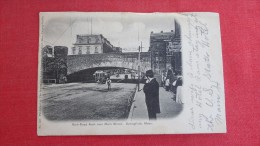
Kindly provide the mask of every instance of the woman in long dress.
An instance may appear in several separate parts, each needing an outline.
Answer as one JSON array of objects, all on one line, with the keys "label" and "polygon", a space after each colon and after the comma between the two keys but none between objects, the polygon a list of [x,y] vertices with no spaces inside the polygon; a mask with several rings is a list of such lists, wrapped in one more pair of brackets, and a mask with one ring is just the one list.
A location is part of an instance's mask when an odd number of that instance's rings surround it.
[{"label": "woman in long dress", "polygon": [[176,102],[182,104],[184,103],[182,97],[182,86],[178,86],[177,88],[176,95]]},{"label": "woman in long dress", "polygon": [[177,79],[176,86],[177,86],[176,93],[176,102],[182,104],[184,103],[182,93],[182,77],[180,77]]}]

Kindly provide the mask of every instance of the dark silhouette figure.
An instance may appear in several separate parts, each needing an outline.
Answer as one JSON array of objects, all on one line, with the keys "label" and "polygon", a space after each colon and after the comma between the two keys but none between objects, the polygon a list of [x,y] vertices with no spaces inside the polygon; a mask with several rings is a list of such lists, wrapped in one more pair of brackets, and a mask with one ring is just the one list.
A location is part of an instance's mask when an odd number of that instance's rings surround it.
[{"label": "dark silhouette figure", "polygon": [[148,111],[149,120],[156,120],[156,113],[160,113],[159,98],[159,84],[154,77],[152,69],[145,72],[147,73],[146,74],[147,80],[143,88],[143,90],[145,94],[145,99]]},{"label": "dark silhouette figure", "polygon": [[108,90],[111,90],[111,81],[109,77],[108,77],[106,81],[107,87],[108,85]]}]

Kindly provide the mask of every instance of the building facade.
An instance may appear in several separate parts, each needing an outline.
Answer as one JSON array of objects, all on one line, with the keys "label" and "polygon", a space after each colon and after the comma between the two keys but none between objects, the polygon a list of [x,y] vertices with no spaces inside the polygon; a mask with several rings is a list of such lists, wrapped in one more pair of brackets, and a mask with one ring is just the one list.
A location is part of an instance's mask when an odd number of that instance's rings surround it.
[{"label": "building facade", "polygon": [[173,31],[169,32],[165,32],[161,31],[162,32],[158,33],[151,32],[150,37],[150,46],[149,50],[151,53],[151,67],[153,71],[157,74],[161,74],[161,73],[166,71],[166,64],[168,63],[167,56],[167,50],[170,40],[172,40],[174,36],[174,32]]},{"label": "building facade", "polygon": [[[72,50],[71,54],[73,55],[90,54],[110,53],[111,52],[120,52],[120,48],[119,47],[115,47],[102,35],[100,34],[96,35],[92,34],[90,35],[77,35],[76,42],[72,48]],[[122,48],[121,51],[122,53]]]},{"label": "building facade", "polygon": [[160,75],[170,70],[179,74],[182,74],[182,68],[181,41],[181,29],[179,24],[176,20],[175,23],[175,31],[171,30],[170,32],[166,32],[160,31],[162,32],[158,33],[151,32],[150,37],[150,46],[149,50],[151,53],[151,67],[155,74]]},{"label": "building facade", "polygon": [[166,50],[166,55],[167,59],[166,68],[171,68],[171,70],[180,75],[182,75],[182,53],[181,36],[181,29],[179,24],[176,20],[175,23],[175,32],[174,36],[168,44]]}]

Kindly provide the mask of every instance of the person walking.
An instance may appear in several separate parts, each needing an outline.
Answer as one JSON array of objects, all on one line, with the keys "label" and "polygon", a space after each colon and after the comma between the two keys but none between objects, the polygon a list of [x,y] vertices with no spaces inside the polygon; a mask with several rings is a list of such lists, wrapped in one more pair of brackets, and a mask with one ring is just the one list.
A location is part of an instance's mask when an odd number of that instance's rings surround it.
[{"label": "person walking", "polygon": [[166,77],[165,86],[166,91],[169,91],[170,87],[170,80],[171,79],[167,78]]},{"label": "person walking", "polygon": [[111,79],[108,77],[106,81],[106,83],[108,86],[108,90],[111,90]]},{"label": "person walking", "polygon": [[152,70],[148,70],[147,72],[146,70],[146,75],[147,79],[144,85],[143,90],[145,94],[145,100],[147,107],[149,120],[156,120],[156,114],[159,113],[160,113],[159,96],[159,84],[154,77],[153,71]]}]

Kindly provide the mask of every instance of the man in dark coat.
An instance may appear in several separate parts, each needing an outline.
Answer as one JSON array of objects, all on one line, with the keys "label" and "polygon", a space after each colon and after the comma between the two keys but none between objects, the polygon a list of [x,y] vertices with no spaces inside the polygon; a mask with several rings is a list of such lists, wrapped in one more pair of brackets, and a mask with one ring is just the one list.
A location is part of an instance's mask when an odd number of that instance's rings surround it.
[{"label": "man in dark coat", "polygon": [[143,88],[143,90],[145,94],[145,99],[148,111],[149,120],[155,120],[156,118],[156,113],[160,113],[159,98],[159,85],[155,78],[152,77],[154,77],[152,69],[145,72],[147,73],[146,74],[147,80]]}]

